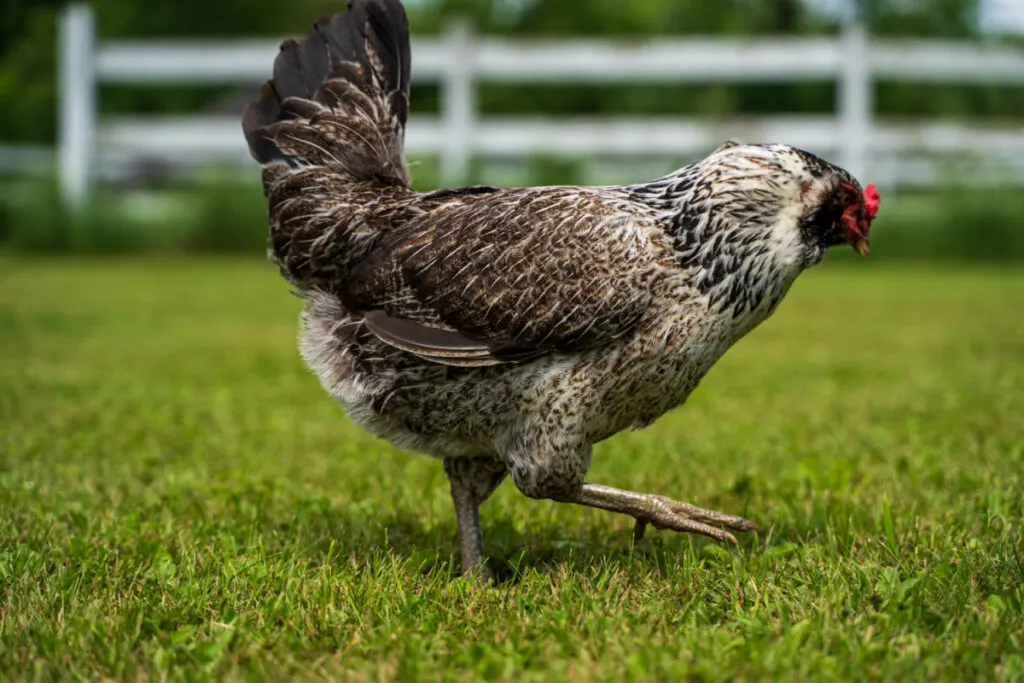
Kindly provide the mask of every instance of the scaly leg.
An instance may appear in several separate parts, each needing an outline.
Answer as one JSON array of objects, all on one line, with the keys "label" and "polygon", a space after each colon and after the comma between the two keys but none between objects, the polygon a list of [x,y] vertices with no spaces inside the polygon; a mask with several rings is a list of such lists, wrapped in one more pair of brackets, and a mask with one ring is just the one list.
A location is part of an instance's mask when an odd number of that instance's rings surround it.
[{"label": "scaly leg", "polygon": [[740,517],[703,509],[690,504],[679,502],[660,495],[637,493],[585,482],[572,502],[591,507],[627,514],[637,519],[633,537],[637,541],[642,539],[648,522],[657,528],[700,534],[722,541],[737,542],[734,536],[728,531],[758,531],[757,525]]},{"label": "scaly leg", "polygon": [[456,514],[463,576],[485,581],[490,578],[489,572],[484,562],[483,540],[479,514],[479,505],[483,503],[499,485],[507,474],[504,464],[491,458],[449,458],[444,460],[444,468],[451,486],[451,492]]}]

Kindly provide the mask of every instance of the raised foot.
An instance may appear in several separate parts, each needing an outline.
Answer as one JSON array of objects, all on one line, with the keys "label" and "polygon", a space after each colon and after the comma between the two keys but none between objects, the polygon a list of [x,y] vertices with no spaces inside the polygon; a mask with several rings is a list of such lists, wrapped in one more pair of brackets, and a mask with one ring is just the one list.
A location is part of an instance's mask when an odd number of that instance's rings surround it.
[{"label": "raised foot", "polygon": [[633,535],[636,541],[642,540],[648,524],[652,524],[657,528],[699,534],[719,540],[737,544],[736,538],[729,531],[758,531],[758,525],[741,517],[704,509],[659,495],[632,492],[592,483],[585,483],[575,502],[592,507],[629,514],[637,520]]},{"label": "raised foot", "polygon": [[640,542],[644,537],[647,525],[650,524],[659,529],[668,529],[681,532],[695,533],[737,545],[737,539],[729,530],[739,532],[758,531],[759,527],[753,522],[737,516],[704,509],[690,504],[681,502],[662,496],[648,494],[648,498],[651,502],[651,509],[648,515],[637,516],[633,534],[634,542]]}]

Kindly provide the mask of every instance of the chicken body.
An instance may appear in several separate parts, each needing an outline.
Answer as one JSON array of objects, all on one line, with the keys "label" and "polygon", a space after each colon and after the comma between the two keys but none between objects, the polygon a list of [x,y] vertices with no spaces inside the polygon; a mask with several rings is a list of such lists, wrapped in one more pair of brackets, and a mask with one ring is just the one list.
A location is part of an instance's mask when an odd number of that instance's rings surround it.
[{"label": "chicken body", "polygon": [[[644,316],[606,344],[570,352],[553,351],[527,361],[464,367],[436,363],[388,344],[366,330],[363,313],[351,311],[341,296],[323,288],[310,291],[302,322],[302,353],[329,393],[343,405],[348,415],[369,431],[401,447],[443,458],[487,457],[505,465],[521,491],[534,497],[552,497],[558,488],[575,489],[585,473],[591,445],[622,430],[642,427],[683,402],[707,371],[732,344],[770,314],[804,265],[800,261],[783,258],[760,266],[758,273],[725,273],[714,291],[701,285],[699,272],[681,266],[659,213],[649,205],[629,200],[625,189],[540,188],[461,197],[435,207],[427,194],[409,196],[412,205],[427,204],[426,213],[411,225],[392,226],[402,234],[415,232],[420,221],[431,231],[458,219],[447,215],[472,211],[484,214],[490,206],[528,204],[531,200],[557,203],[541,213],[563,212],[584,231],[617,230],[616,243],[624,245],[623,265],[631,271],[630,285],[645,297]],[[473,254],[466,257],[477,269],[494,270],[503,281],[538,277],[521,248],[475,261]],[[566,240],[555,230],[532,239],[528,252],[546,260],[576,258],[572,252],[557,246]],[[614,228],[581,219],[575,209],[582,197],[615,210]],[[559,298],[562,308],[571,311],[576,290],[602,286],[609,273],[597,269],[592,284],[570,280]],[[755,276],[765,285],[757,297],[734,301],[729,295],[736,279]],[[631,296],[617,286],[609,295]],[[465,242],[452,240],[450,250],[459,249]],[[527,315],[535,300],[523,300]],[[525,211],[519,220],[533,222]],[[440,259],[455,260],[443,250]],[[548,280],[553,289],[564,283]],[[736,264],[754,263],[737,257]],[[713,302],[716,291],[726,294]]]},{"label": "chicken body", "polygon": [[245,112],[244,128],[254,157],[262,164],[271,220],[271,257],[307,301],[302,317],[302,354],[325,388],[357,423],[391,443],[442,459],[452,487],[464,572],[484,572],[478,507],[507,475],[526,496],[572,502],[630,514],[644,524],[735,540],[729,532],[755,529],[751,522],[658,496],[626,492],[585,481],[593,444],[627,428],[642,427],[683,402],[726,349],[771,314],[800,272],[820,261],[831,244],[865,242],[878,201],[846,173],[811,154],[783,145],[724,145],[702,161],[652,182],[620,187],[464,188],[421,194],[410,189],[401,147],[408,101],[409,47],[404,13],[398,0],[353,0],[349,12],[319,21],[303,43],[286,43],[261,101]]}]

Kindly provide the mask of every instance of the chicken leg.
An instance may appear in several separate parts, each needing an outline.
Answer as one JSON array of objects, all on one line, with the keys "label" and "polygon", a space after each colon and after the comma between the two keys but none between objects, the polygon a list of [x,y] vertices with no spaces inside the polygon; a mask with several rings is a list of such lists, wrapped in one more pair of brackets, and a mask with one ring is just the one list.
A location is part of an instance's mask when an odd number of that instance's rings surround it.
[{"label": "chicken leg", "polygon": [[479,512],[479,507],[501,483],[507,474],[507,470],[501,462],[488,458],[446,458],[444,462],[444,468],[449,480],[456,516],[463,577],[486,581],[490,579],[490,573],[486,566]]},{"label": "chicken leg", "polygon": [[659,495],[632,492],[592,483],[585,483],[572,502],[590,507],[628,514],[636,519],[634,541],[642,540],[647,524],[653,524],[656,528],[700,534],[719,540],[737,544],[736,538],[728,531],[758,531],[758,526],[754,523],[737,516],[707,510]]}]

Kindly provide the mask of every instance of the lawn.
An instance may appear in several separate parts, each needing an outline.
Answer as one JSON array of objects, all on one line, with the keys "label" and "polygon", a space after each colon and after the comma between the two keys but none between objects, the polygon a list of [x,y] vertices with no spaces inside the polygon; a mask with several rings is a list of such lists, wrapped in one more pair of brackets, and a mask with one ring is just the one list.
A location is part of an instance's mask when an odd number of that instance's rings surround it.
[{"label": "lawn", "polygon": [[482,509],[487,546],[503,582],[491,590],[475,590],[458,576],[454,518],[440,464],[371,439],[349,423],[300,363],[295,347],[298,304],[271,265],[255,260],[0,260],[0,677],[17,678],[455,680],[1021,680],[1024,674],[1024,270],[832,263],[805,275],[773,318],[743,341],[715,368],[687,405],[644,431],[619,435],[596,448],[591,480],[666,495],[756,519],[764,529],[735,548],[656,530],[634,548],[629,518],[524,498],[507,482]]}]

